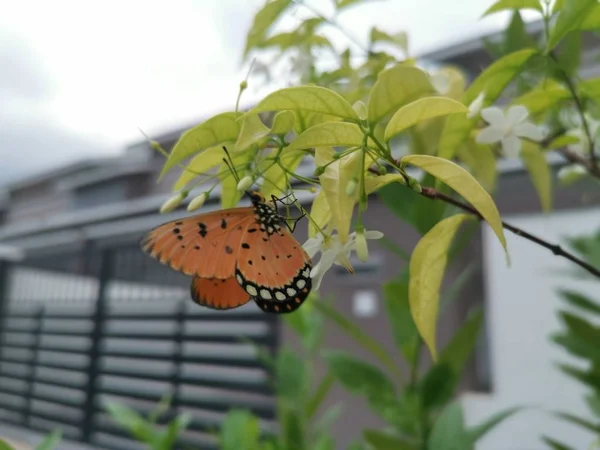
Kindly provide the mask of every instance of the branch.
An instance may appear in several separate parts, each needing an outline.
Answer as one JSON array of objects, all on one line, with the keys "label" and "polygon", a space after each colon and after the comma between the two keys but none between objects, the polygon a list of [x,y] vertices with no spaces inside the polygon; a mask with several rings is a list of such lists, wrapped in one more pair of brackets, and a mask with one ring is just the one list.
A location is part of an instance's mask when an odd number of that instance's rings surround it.
[{"label": "branch", "polygon": [[567,148],[556,149],[565,159],[572,163],[580,165],[584,167],[588,172],[588,173],[596,178],[600,179],[600,168],[590,160],[587,159],[576,153],[571,151]]},{"label": "branch", "polygon": [[[502,226],[515,234],[539,245],[551,251],[554,255],[563,257],[569,260],[584,269],[591,274],[600,278],[600,270],[591,265],[585,261],[566,251],[560,245],[552,244],[517,227],[502,221]],[[469,205],[440,192],[433,188],[423,187],[421,194],[427,198],[440,200],[457,207],[475,216],[480,220],[484,220],[480,213],[476,209]]]}]

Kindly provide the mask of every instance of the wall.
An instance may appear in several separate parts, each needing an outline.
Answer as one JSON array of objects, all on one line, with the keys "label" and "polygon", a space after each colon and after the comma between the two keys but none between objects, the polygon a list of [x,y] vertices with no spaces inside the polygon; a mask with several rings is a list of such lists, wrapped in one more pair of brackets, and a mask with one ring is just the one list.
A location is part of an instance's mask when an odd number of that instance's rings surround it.
[{"label": "wall", "polygon": [[[561,329],[556,311],[564,305],[555,293],[558,288],[567,287],[585,292],[599,300],[597,283],[572,279],[566,273],[575,267],[567,260],[552,255],[549,251],[508,233],[507,237],[512,263],[510,268],[506,266],[502,248],[486,226],[483,240],[486,281],[486,305],[493,389],[491,394],[468,394],[463,396],[468,424],[478,423],[501,409],[517,405],[533,407],[509,420],[490,434],[477,446],[477,450],[541,450],[547,448],[539,437],[544,434],[565,442],[577,449],[588,449],[593,440],[592,435],[574,426],[556,419],[543,411],[562,410],[585,417],[589,414],[583,402],[584,389],[554,367],[559,361],[581,366],[581,361],[571,357],[558,346],[549,341],[549,335]],[[565,236],[594,232],[600,225],[600,207],[587,209],[574,209],[555,212],[548,216],[538,214],[506,216],[505,220],[547,240],[562,243]]]}]

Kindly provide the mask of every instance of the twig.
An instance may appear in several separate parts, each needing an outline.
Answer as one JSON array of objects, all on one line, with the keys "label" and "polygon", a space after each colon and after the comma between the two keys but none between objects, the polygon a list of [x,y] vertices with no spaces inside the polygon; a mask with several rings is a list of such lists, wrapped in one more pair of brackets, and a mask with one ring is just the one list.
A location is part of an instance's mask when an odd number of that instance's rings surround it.
[{"label": "twig", "polygon": [[[600,279],[600,270],[591,265],[585,261],[566,251],[560,245],[552,244],[515,226],[502,221],[502,227],[517,235],[535,243],[551,251],[554,255],[564,257],[587,271]],[[475,216],[480,220],[484,220],[480,213],[476,209],[469,205],[440,192],[433,188],[423,187],[421,194],[427,198],[440,200],[457,207]]]},{"label": "twig", "polygon": [[567,160],[572,163],[582,165],[588,172],[588,173],[596,178],[600,179],[600,168],[590,160],[587,159],[576,153],[571,151],[567,148],[561,148],[556,151],[563,156]]}]

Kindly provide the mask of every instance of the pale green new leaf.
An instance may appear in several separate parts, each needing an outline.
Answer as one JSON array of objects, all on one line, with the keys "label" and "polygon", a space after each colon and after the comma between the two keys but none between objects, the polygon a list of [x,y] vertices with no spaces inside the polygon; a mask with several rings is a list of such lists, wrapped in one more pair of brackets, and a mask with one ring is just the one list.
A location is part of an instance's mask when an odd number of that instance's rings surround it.
[{"label": "pale green new leaf", "polygon": [[551,80],[545,80],[541,85],[527,92],[514,100],[512,103],[522,105],[526,107],[531,115],[533,115],[544,112],[562,101],[570,99],[570,92],[561,85]]},{"label": "pale green new leaf", "polygon": [[378,42],[388,42],[396,45],[402,49],[406,54],[408,51],[408,37],[406,33],[402,32],[392,35],[386,32],[381,30],[374,26],[371,30],[370,35],[370,40],[372,45]]},{"label": "pale green new leaf", "polygon": [[390,435],[389,433],[385,433],[378,430],[367,429],[363,431],[363,435],[365,442],[371,446],[373,450],[417,450],[417,447],[410,444],[398,437]]},{"label": "pale green new leaf", "polygon": [[183,160],[204,149],[231,141],[236,141],[240,130],[240,125],[236,119],[238,117],[236,113],[232,112],[226,112],[217,115],[198,125],[184,132],[173,148],[167,160],[159,177],[159,180],[173,167]]},{"label": "pale green new leaf", "polygon": [[284,135],[291,131],[294,125],[295,121],[295,116],[293,111],[285,110],[277,113],[273,120],[273,124],[271,128],[271,133],[278,135]]},{"label": "pale green new leaf", "polygon": [[253,24],[247,35],[246,44],[244,52],[244,58],[252,48],[262,43],[271,27],[275,22],[287,8],[291,4],[291,0],[276,0],[267,2],[266,2],[264,7],[255,15]]},{"label": "pale green new leaf", "polygon": [[269,135],[270,129],[263,124],[258,114],[246,114],[243,118],[239,135],[234,147],[234,152],[240,152],[259,142]]},{"label": "pale green new leaf", "polygon": [[541,13],[543,13],[543,9],[541,5],[540,0],[498,0],[484,12],[483,17],[497,12],[517,9],[521,10],[526,9],[531,9],[539,11]]},{"label": "pale green new leaf", "polygon": [[183,188],[196,177],[200,174],[202,174],[222,163],[226,155],[221,145],[209,148],[196,155],[190,162],[179,178],[174,184],[172,188],[173,191],[178,191]]},{"label": "pale green new leaf", "polygon": [[393,137],[420,122],[426,120],[442,116],[459,113],[464,113],[468,112],[468,108],[458,101],[445,97],[426,97],[414,101],[400,108],[391,118],[385,129],[384,136],[385,141],[389,141]]},{"label": "pale green new leaf", "polygon": [[522,146],[521,157],[529,173],[530,177],[538,195],[543,211],[548,213],[552,208],[552,190],[550,169],[544,152],[542,152],[538,144],[528,141],[524,141]]},{"label": "pale green new leaf", "polygon": [[580,30],[588,31],[592,30],[596,30],[600,28],[600,5],[596,5],[585,17],[581,23],[579,27]]},{"label": "pale green new leaf", "polygon": [[550,29],[549,37],[546,48],[547,53],[552,51],[569,32],[576,30],[580,28],[584,20],[593,10],[598,4],[598,0],[570,0],[565,2],[560,12],[556,21]]},{"label": "pale green new leaf", "polygon": [[405,185],[406,183],[405,179],[401,175],[397,174],[384,174],[386,175],[374,176],[365,176],[365,189],[367,194],[370,194],[391,183],[397,182]]},{"label": "pale green new leaf", "polygon": [[399,64],[380,73],[376,82],[372,88],[368,105],[368,119],[371,124],[374,124],[389,114],[395,111],[402,106],[423,96],[435,93],[434,89],[427,74],[422,70],[412,66]]},{"label": "pale green new leaf", "polygon": [[594,99],[600,98],[600,77],[584,80],[579,83],[579,87],[582,96]]},{"label": "pale green new leaf", "polygon": [[437,361],[436,338],[436,330],[439,306],[440,287],[443,279],[450,246],[455,234],[459,227],[469,216],[465,214],[459,214],[444,219],[434,226],[417,244],[411,256],[409,268],[410,275],[409,286],[409,300],[413,319],[420,333],[431,352],[433,359]]},{"label": "pale green new leaf", "polygon": [[495,427],[508,418],[523,409],[522,407],[513,407],[497,413],[492,416],[486,420],[482,423],[478,425],[467,429],[467,433],[471,443],[474,443],[480,439]]},{"label": "pale green new leaf", "polygon": [[481,215],[488,223],[500,241],[506,252],[507,246],[499,213],[493,200],[489,194],[476,180],[471,174],[461,167],[451,161],[441,158],[425,155],[407,155],[400,160],[404,164],[410,164],[418,167],[435,177],[463,196]]},{"label": "pale green new leaf", "polygon": [[469,119],[467,115],[455,114],[447,117],[439,142],[439,147],[438,154],[441,158],[452,159],[460,145],[467,141],[471,130],[477,122],[478,118]]},{"label": "pale green new leaf", "polygon": [[5,441],[1,439],[0,440],[0,450],[15,450],[14,448]]},{"label": "pale green new leaf", "polygon": [[562,135],[552,140],[546,147],[547,150],[557,149],[565,147],[571,144],[576,144],[580,142],[580,140],[578,137],[569,135]]},{"label": "pale green new leaf", "polygon": [[[62,429],[56,429],[49,434],[49,435],[45,437],[43,441],[35,447],[35,450],[54,450],[62,439]],[[0,449],[1,450],[1,446]]]},{"label": "pale green new leaf", "polygon": [[447,406],[441,414],[437,418],[432,428],[427,447],[427,450],[473,450],[473,446],[470,438],[465,428],[463,409],[460,400],[457,400]]},{"label": "pale green new leaf", "polygon": [[231,409],[221,424],[220,435],[220,448],[223,450],[255,450],[259,442],[260,432],[260,423],[258,419],[248,411],[237,409]]},{"label": "pale green new leaf", "polygon": [[308,221],[308,231],[309,237],[314,237],[319,233],[315,223],[322,229],[331,221],[331,211],[324,191],[322,188],[314,198],[310,213],[312,220]]},{"label": "pale green new leaf", "polygon": [[342,96],[331,90],[323,87],[313,86],[302,86],[281,89],[270,94],[261,101],[248,114],[255,114],[260,112],[269,111],[291,110],[296,111],[310,111],[339,117],[354,121],[358,121],[359,119],[351,105]]},{"label": "pale green new leaf", "polygon": [[338,147],[359,147],[363,144],[364,134],[357,124],[345,122],[327,122],[311,127],[298,136],[290,145],[287,149],[302,149],[331,146]]},{"label": "pale green new leaf", "polygon": [[478,144],[473,140],[469,140],[457,151],[457,158],[468,166],[473,174],[489,193],[495,190],[498,172],[497,171],[496,158],[490,145],[482,144]]},{"label": "pale green new leaf", "polygon": [[[224,209],[231,208],[237,205],[243,194],[237,190],[237,186],[238,182],[231,173],[225,163],[222,163],[218,170],[219,178],[221,181],[221,207]],[[240,179],[249,174],[246,167],[249,161],[255,157],[256,152],[252,151],[246,151],[241,153],[233,154],[231,156],[238,175]]]},{"label": "pale green new leaf", "polygon": [[[260,192],[269,200],[273,194],[278,197],[286,190],[286,180],[289,180],[289,177],[282,167],[282,166],[293,173],[306,155],[304,151],[292,150],[287,147],[279,156],[279,164],[273,164],[273,161],[267,161],[268,168],[263,174],[265,181]],[[278,149],[273,149],[270,156],[274,157],[278,154]]]}]

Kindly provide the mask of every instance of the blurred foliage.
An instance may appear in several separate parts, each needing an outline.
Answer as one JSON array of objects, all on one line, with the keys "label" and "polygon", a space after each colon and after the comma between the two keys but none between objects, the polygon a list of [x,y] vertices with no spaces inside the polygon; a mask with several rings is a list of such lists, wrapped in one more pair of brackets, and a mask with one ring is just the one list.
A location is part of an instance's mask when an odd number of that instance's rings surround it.
[{"label": "blurred foliage", "polygon": [[[62,438],[62,429],[56,429],[44,438],[39,444],[34,447],[34,450],[51,450],[56,449]],[[0,450],[17,450],[7,442],[1,439],[0,440]]]}]

